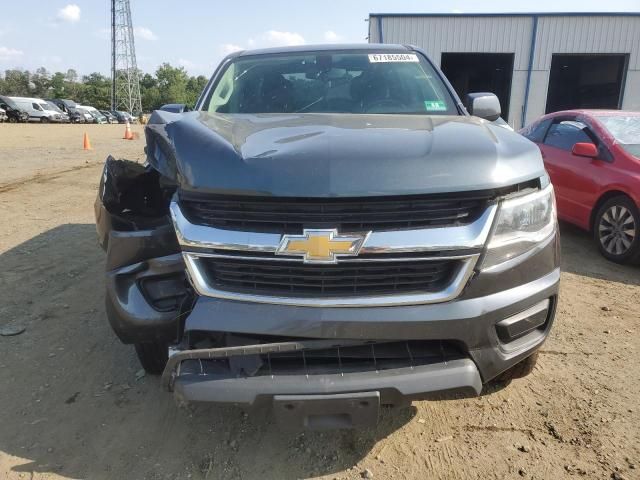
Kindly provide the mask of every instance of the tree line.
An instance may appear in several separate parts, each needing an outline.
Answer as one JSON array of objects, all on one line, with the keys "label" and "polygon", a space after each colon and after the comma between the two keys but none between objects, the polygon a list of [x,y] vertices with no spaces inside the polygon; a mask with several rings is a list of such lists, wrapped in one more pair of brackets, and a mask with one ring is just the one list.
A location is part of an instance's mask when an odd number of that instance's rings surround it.
[{"label": "tree line", "polygon": [[[33,72],[17,69],[5,70],[4,74],[0,73],[0,95],[45,98],[55,98],[70,99],[80,104],[93,106],[99,109],[110,109],[111,79],[97,72],[80,77],[74,69],[52,73],[42,67]],[[190,76],[183,67],[173,67],[168,63],[164,63],[152,74],[140,72],[140,83],[142,107],[144,112],[149,112],[168,103],[182,103],[193,106],[209,79],[203,76]]]}]

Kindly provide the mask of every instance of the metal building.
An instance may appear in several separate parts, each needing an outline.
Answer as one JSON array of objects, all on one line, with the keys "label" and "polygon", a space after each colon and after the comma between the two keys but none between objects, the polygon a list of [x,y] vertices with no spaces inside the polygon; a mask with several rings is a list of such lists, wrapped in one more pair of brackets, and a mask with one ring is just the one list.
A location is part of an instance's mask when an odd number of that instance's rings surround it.
[{"label": "metal building", "polygon": [[493,91],[500,98],[503,109],[503,117],[515,128],[520,128],[545,113],[570,108],[619,108],[627,110],[640,110],[640,13],[545,13],[523,14],[369,14],[369,43],[411,44],[422,48],[445,73],[461,97],[472,91]]}]

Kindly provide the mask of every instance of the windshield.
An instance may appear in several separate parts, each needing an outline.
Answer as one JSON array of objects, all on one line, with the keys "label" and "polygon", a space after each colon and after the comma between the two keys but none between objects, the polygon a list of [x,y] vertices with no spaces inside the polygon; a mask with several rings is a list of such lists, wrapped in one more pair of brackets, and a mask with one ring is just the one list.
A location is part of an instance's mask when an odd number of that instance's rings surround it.
[{"label": "windshield", "polygon": [[237,58],[229,64],[205,102],[204,109],[210,112],[229,113],[360,113],[452,115],[458,114],[452,97],[440,78],[428,62],[420,55],[413,53],[361,53],[340,51],[335,52],[260,55]]},{"label": "windshield", "polygon": [[627,116],[621,115],[613,116],[597,116],[598,119],[612,135],[621,147],[633,156],[640,157],[640,115]]},{"label": "windshield", "polygon": [[16,110],[19,110],[19,108],[17,104],[11,99],[7,97],[0,97],[0,100],[9,107]]},{"label": "windshield", "polygon": [[56,105],[52,102],[48,101],[46,103],[48,108],[46,109],[55,111],[59,113],[63,113],[61,109]]}]

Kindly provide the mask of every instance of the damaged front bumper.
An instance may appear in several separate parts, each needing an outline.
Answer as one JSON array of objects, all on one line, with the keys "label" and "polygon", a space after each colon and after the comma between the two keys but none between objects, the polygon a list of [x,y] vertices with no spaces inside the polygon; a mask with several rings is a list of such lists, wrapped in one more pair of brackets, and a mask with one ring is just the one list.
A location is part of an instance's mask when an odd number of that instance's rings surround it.
[{"label": "damaged front bumper", "polygon": [[[480,377],[472,361],[445,349],[440,342],[432,342],[431,358],[427,359],[419,350],[426,345],[413,345],[409,342],[386,342],[319,340],[300,340],[296,341],[269,343],[231,347],[176,351],[171,354],[162,377],[162,384],[169,391],[175,390],[178,396],[187,400],[254,405],[262,397],[269,398],[283,393],[299,395],[348,393],[371,390],[383,391],[390,396],[387,403],[398,404],[400,399],[430,392],[453,391],[479,395],[482,385]],[[230,366],[231,358],[261,357],[251,376],[247,376],[236,383],[238,374],[247,372]],[[391,356],[388,347],[402,350],[409,362],[402,366],[396,351]],[[360,351],[356,361],[353,353],[356,348]],[[322,364],[318,362],[318,352],[322,352]]]},{"label": "damaged front bumper", "polygon": [[554,320],[559,284],[559,237],[555,235],[505,270],[474,271],[455,300],[431,304],[321,308],[313,306],[261,303],[199,295],[192,287],[168,209],[175,187],[163,184],[156,171],[139,165],[108,160],[95,207],[99,240],[107,252],[107,315],[116,334],[125,343],[160,342],[171,346],[162,384],[181,401],[236,404],[246,408],[269,407],[286,423],[315,428],[360,426],[372,423],[381,405],[402,406],[413,400],[445,396],[472,396],[480,394],[483,385],[535,352],[546,338]]},{"label": "damaged front bumper", "polygon": [[162,384],[182,402],[208,402],[240,405],[246,408],[271,408],[279,422],[289,427],[314,428],[347,428],[376,424],[380,406],[404,406],[414,399],[423,399],[434,393],[467,396],[479,395],[482,388],[481,378],[473,361],[439,342],[384,342],[320,340],[299,340],[293,341],[172,352],[162,377]]},{"label": "damaged front bumper", "polygon": [[[485,383],[535,352],[546,338],[554,320],[560,273],[557,269],[541,278],[500,293],[438,305],[356,310],[350,307],[321,312],[318,308],[297,308],[246,304],[225,300],[198,298],[184,325],[185,338],[196,337],[214,326],[221,329],[220,337],[237,346],[197,349],[181,349],[172,350],[163,375],[163,384],[181,402],[207,402],[233,404],[247,409],[268,408],[283,425],[307,428],[344,428],[371,425],[377,418],[379,406],[404,406],[415,400],[479,396]],[[272,333],[296,335],[294,340],[269,342]]]},{"label": "damaged front bumper", "polygon": [[[237,346],[218,348],[177,350],[172,352],[164,374],[164,386],[183,400],[240,404],[246,407],[272,402],[275,395],[303,395],[352,393],[366,391],[379,391],[382,404],[398,405],[414,399],[429,398],[433,393],[471,396],[481,393],[482,385],[533,353],[546,338],[554,320],[560,273],[557,268],[550,273],[523,285],[489,295],[435,305],[361,309],[345,308],[322,309],[253,304],[199,297],[184,324],[184,338],[194,337],[218,328],[225,339],[236,338]],[[275,334],[292,336],[296,340],[281,342],[268,342]]]}]

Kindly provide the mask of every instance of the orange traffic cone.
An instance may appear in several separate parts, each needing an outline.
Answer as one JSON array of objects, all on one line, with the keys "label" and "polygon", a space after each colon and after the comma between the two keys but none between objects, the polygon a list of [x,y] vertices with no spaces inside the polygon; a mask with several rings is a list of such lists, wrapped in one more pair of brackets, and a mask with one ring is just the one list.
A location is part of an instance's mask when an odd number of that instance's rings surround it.
[{"label": "orange traffic cone", "polygon": [[83,138],[83,150],[92,150],[92,149],[88,134],[85,131]]},{"label": "orange traffic cone", "polygon": [[133,133],[132,133],[129,121],[126,122],[126,127],[124,137],[122,137],[126,140],[132,140],[133,138]]}]

